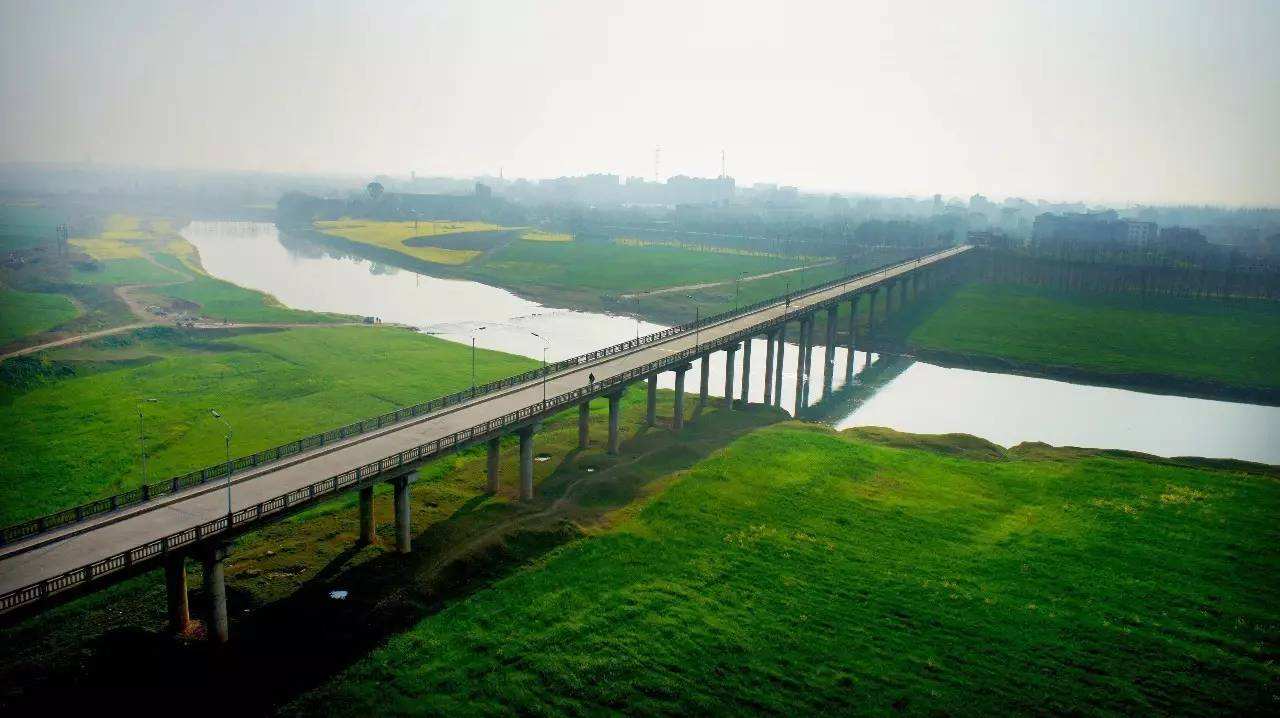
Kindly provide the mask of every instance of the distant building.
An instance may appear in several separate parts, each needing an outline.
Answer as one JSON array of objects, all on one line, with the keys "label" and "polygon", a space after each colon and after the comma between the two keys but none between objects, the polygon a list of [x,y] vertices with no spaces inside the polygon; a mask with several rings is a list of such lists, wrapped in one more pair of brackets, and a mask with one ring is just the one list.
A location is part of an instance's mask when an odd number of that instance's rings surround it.
[{"label": "distant building", "polygon": [[1157,226],[1155,222],[1148,221],[1124,220],[1127,226],[1126,231],[1126,238],[1129,244],[1138,245],[1148,244],[1156,239],[1157,235]]},{"label": "distant building", "polygon": [[1158,236],[1156,223],[1121,219],[1113,209],[1099,212],[1067,213],[1060,214],[1044,213],[1036,216],[1032,228],[1032,242],[1039,246],[1140,246],[1151,242]]},{"label": "distant building", "polygon": [[1009,235],[1002,231],[998,230],[982,230],[980,231],[969,231],[967,234],[967,243],[976,246],[988,247],[1004,249],[1013,247],[1013,242]]},{"label": "distant building", "polygon": [[1159,232],[1159,245],[1163,247],[1183,251],[1200,251],[1208,248],[1209,244],[1204,234],[1197,229],[1177,226],[1163,228]]},{"label": "distant building", "polygon": [[475,185],[474,193],[477,198],[484,199],[488,199],[492,197],[492,188],[489,186],[481,182],[476,182]]}]

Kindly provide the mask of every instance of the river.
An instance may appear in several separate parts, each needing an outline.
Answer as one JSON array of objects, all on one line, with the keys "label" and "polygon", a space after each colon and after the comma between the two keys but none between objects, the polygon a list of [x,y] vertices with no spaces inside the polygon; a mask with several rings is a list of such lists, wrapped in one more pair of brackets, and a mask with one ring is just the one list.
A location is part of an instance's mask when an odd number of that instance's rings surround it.
[{"label": "river", "polygon": [[[834,408],[835,426],[878,425],[916,433],[967,432],[1006,446],[1029,440],[1064,445],[1135,450],[1165,456],[1200,456],[1234,458],[1280,464],[1280,408],[1154,394],[995,373],[945,368],[916,361],[872,393],[851,402],[847,413]],[[370,316],[411,326],[444,339],[551,361],[573,356],[664,328],[635,318],[546,307],[505,290],[471,281],[430,277],[343,253],[304,239],[281,236],[273,224],[201,221],[186,226],[181,234],[199,250],[204,267],[213,276],[272,294],[289,307]],[[753,342],[751,401],[762,401],[765,341]],[[789,344],[784,368],[783,407],[793,409],[796,347]],[[721,397],[724,383],[723,353],[711,358],[709,394]],[[821,398],[822,348],[814,350],[812,399]],[[844,384],[845,349],[836,349],[836,389]],[[695,392],[700,369],[695,361],[686,389]],[[661,385],[671,389],[674,378],[669,372],[661,376]],[[861,351],[855,357],[859,369],[867,362]]]}]

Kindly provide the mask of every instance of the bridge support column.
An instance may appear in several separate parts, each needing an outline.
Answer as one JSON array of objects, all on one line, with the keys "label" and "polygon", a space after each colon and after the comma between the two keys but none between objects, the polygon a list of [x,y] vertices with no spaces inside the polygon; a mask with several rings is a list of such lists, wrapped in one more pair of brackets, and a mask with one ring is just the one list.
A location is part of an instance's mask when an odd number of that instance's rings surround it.
[{"label": "bridge support column", "polygon": [[826,340],[823,385],[823,398],[829,396],[832,390],[835,366],[836,332],[838,317],[838,304],[828,307],[826,319]]},{"label": "bridge support column", "polygon": [[[684,422],[684,400],[685,378],[686,373],[691,365],[685,365],[675,369],[674,410],[672,424],[673,430],[679,431],[683,428]],[[705,397],[705,388],[706,382],[704,377],[701,397]],[[703,357],[703,366],[706,366],[706,357]]]},{"label": "bridge support column", "polygon": [[857,325],[858,304],[860,296],[855,294],[851,299],[850,304],[850,316],[848,326],[848,339],[846,369],[846,385],[851,385],[855,377],[856,363]]},{"label": "bridge support column", "polygon": [[777,337],[777,330],[772,330],[765,335],[766,343],[766,349],[763,399],[763,403],[767,406],[773,404],[773,396],[775,353],[775,344]]},{"label": "bridge support column", "polygon": [[875,321],[875,310],[878,288],[872,288],[869,293],[868,313],[868,336],[874,335]]},{"label": "bridge support column", "polygon": [[204,547],[203,564],[203,585],[208,603],[207,609],[206,628],[207,637],[212,643],[225,644],[229,639],[229,624],[225,585],[224,564],[227,553],[225,544],[215,543]]},{"label": "bridge support column", "polygon": [[652,426],[656,425],[656,412],[658,381],[658,376],[655,374],[648,377],[647,386],[647,405],[646,422],[647,426]]},{"label": "bridge support column", "polygon": [[754,337],[748,337],[744,342],[743,346],[741,387],[740,402],[741,406],[745,408],[749,402],[750,394],[751,364],[751,350]]},{"label": "bridge support column", "polygon": [[812,319],[810,314],[800,319],[800,331],[796,378],[795,397],[795,407],[793,415],[798,418],[805,407],[806,394],[805,389],[808,379],[809,370],[808,353],[808,344],[811,338],[810,326]]},{"label": "bridge support column", "polygon": [[186,556],[180,552],[167,555],[164,562],[167,603],[168,624],[170,632],[180,635],[186,632],[190,621],[188,593],[186,570]]},{"label": "bridge support column", "polygon": [[540,425],[535,423],[518,430],[520,445],[520,486],[519,493],[521,501],[527,502],[533,500],[533,437]]},{"label": "bridge support column", "polygon": [[373,501],[374,493],[372,485],[359,489],[359,544],[366,545],[373,543],[375,526]]},{"label": "bridge support column", "polygon": [[590,401],[584,401],[579,405],[578,420],[578,449],[583,450],[587,449],[589,445],[590,423]]},{"label": "bridge support column", "polygon": [[783,384],[784,363],[786,328],[785,322],[777,331],[776,336],[777,351],[774,383],[773,387],[774,393],[774,397],[773,402],[775,406],[781,407]]},{"label": "bridge support column", "polygon": [[[710,353],[702,356],[700,360],[700,375],[699,396],[697,405],[695,411],[695,417],[701,413],[708,403],[709,389],[709,371]],[[676,377],[680,377],[679,372]]]},{"label": "bridge support column", "polygon": [[816,312],[810,314],[808,318],[807,327],[805,331],[805,380],[803,384],[803,400],[802,404],[806,409],[810,404],[810,389],[812,385],[812,362],[814,351],[814,335],[816,331]]},{"label": "bridge support column", "polygon": [[407,554],[411,552],[411,521],[410,486],[415,475],[411,474],[398,477],[391,481],[393,487],[394,497],[395,528],[396,538],[396,553]]},{"label": "bridge support column", "polygon": [[738,345],[734,344],[726,347],[725,352],[726,359],[725,368],[724,403],[725,409],[732,411],[734,404],[735,362]]},{"label": "bridge support column", "polygon": [[607,396],[608,400],[609,415],[608,420],[608,454],[615,455],[619,453],[620,439],[619,425],[620,417],[620,402],[622,391]]},{"label": "bridge support column", "polygon": [[487,442],[488,446],[487,465],[487,478],[486,491],[491,495],[496,494],[500,487],[500,437],[493,437]]}]

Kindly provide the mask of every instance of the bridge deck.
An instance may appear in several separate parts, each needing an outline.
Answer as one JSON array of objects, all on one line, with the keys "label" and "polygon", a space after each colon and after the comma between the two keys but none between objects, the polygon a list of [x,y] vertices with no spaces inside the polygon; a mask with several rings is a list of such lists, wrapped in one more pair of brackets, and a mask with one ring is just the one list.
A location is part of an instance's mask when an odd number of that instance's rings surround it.
[{"label": "bridge deck", "polygon": [[[535,404],[545,398],[584,387],[593,372],[598,381],[696,346],[714,347],[718,341],[739,331],[779,320],[788,311],[781,302],[752,313],[611,356],[549,377],[545,382],[535,381],[405,422],[236,475],[233,483],[232,510],[238,510],[337,474]],[[0,548],[0,595],[228,514],[225,484],[217,482],[194,487],[170,496]],[[957,247],[791,300],[790,311],[824,304],[842,296],[964,252],[969,247]]]}]

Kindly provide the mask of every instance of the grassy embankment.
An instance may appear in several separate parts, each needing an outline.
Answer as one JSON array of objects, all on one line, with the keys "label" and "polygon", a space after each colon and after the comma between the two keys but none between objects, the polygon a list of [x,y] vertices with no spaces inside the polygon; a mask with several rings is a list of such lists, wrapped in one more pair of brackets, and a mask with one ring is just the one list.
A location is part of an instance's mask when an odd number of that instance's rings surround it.
[{"label": "grassy embankment", "polygon": [[[479,232],[489,233],[506,229],[497,225],[481,222],[455,221],[383,221],[352,219],[316,222],[315,226],[323,233],[400,253],[412,258],[435,264],[454,266],[468,263],[483,253],[476,249],[457,249],[430,244],[431,240],[439,241],[447,237]],[[411,244],[404,241],[421,237],[425,244]]]},{"label": "grassy embankment", "polygon": [[62,295],[14,291],[0,288],[0,347],[28,335],[40,333],[70,321],[79,315],[78,308],[68,299]]},{"label": "grassy embankment", "polygon": [[1111,453],[1028,446],[1009,452],[971,437],[914,437],[876,429],[839,434],[810,425],[786,424],[757,431],[673,479],[668,490],[614,529],[557,550],[546,559],[422,621],[286,711],[301,714],[663,713],[905,714],[1257,714],[1275,711],[1280,613],[1277,476],[1192,465],[1179,466]]},{"label": "grassy embankment", "polygon": [[[573,540],[598,532],[629,514],[633,506],[736,437],[783,417],[770,409],[724,413],[712,408],[687,426],[678,443],[668,439],[670,392],[661,392],[658,429],[643,428],[644,392],[641,386],[623,397],[622,454],[612,457],[603,450],[608,406],[602,399],[592,405],[592,447],[577,449],[577,414],[571,409],[547,420],[536,438],[536,501],[526,505],[516,499],[518,442],[511,436],[504,442],[501,467],[503,486],[497,497],[483,496],[485,453],[483,446],[438,459],[425,468],[413,489],[414,549],[408,557],[392,553],[391,496],[380,489],[374,498],[380,540],[371,547],[356,546],[355,497],[350,494],[236,541],[227,566],[234,640],[228,652],[212,658],[200,640],[174,641],[164,635],[164,593],[158,572],[140,576],[0,631],[0,710],[19,712],[55,701],[62,711],[91,706],[101,692],[141,674],[149,677],[150,688],[130,702],[136,714],[164,713],[197,690],[204,697],[197,712],[213,714],[250,707],[256,713],[295,697],[427,616]],[[190,562],[193,616],[200,617],[204,603],[197,562]],[[351,592],[341,602],[327,597],[332,588]]]},{"label": "grassy embankment", "polygon": [[139,322],[165,322],[164,318],[140,310],[143,305],[161,306],[172,312],[233,322],[312,323],[347,321],[352,317],[294,310],[283,306],[271,296],[210,277],[201,267],[197,251],[176,232],[170,219],[145,219],[119,214],[106,217],[98,233],[70,238],[66,255],[57,251],[52,238],[58,213],[48,208],[7,206],[0,209],[0,249],[16,252],[23,260],[0,270],[0,284],[25,292],[72,298],[83,311],[71,315],[53,314],[62,320],[54,323],[11,321],[22,333],[0,335],[0,345],[22,345]]},{"label": "grassy embankment", "polygon": [[[0,485],[0,524],[24,519],[141,484],[138,408],[145,398],[158,400],[144,405],[149,474],[152,481],[215,463],[223,457],[222,430],[208,410],[216,407],[234,427],[233,454],[241,455],[460,389],[470,384],[470,348],[395,328],[324,327],[291,330],[235,333],[155,328],[7,361],[0,373],[0,432],[7,438],[0,452],[7,478]],[[521,372],[536,364],[531,360],[493,352],[478,352],[477,378],[481,382]]]},{"label": "grassy embankment", "polygon": [[1280,401],[1280,303],[1260,300],[1229,300],[1121,295],[1089,295],[1012,285],[969,284],[912,307],[885,328],[883,336],[928,358],[1055,376],[1073,376],[1110,383],[1176,390],[1218,389],[1226,395]]}]

